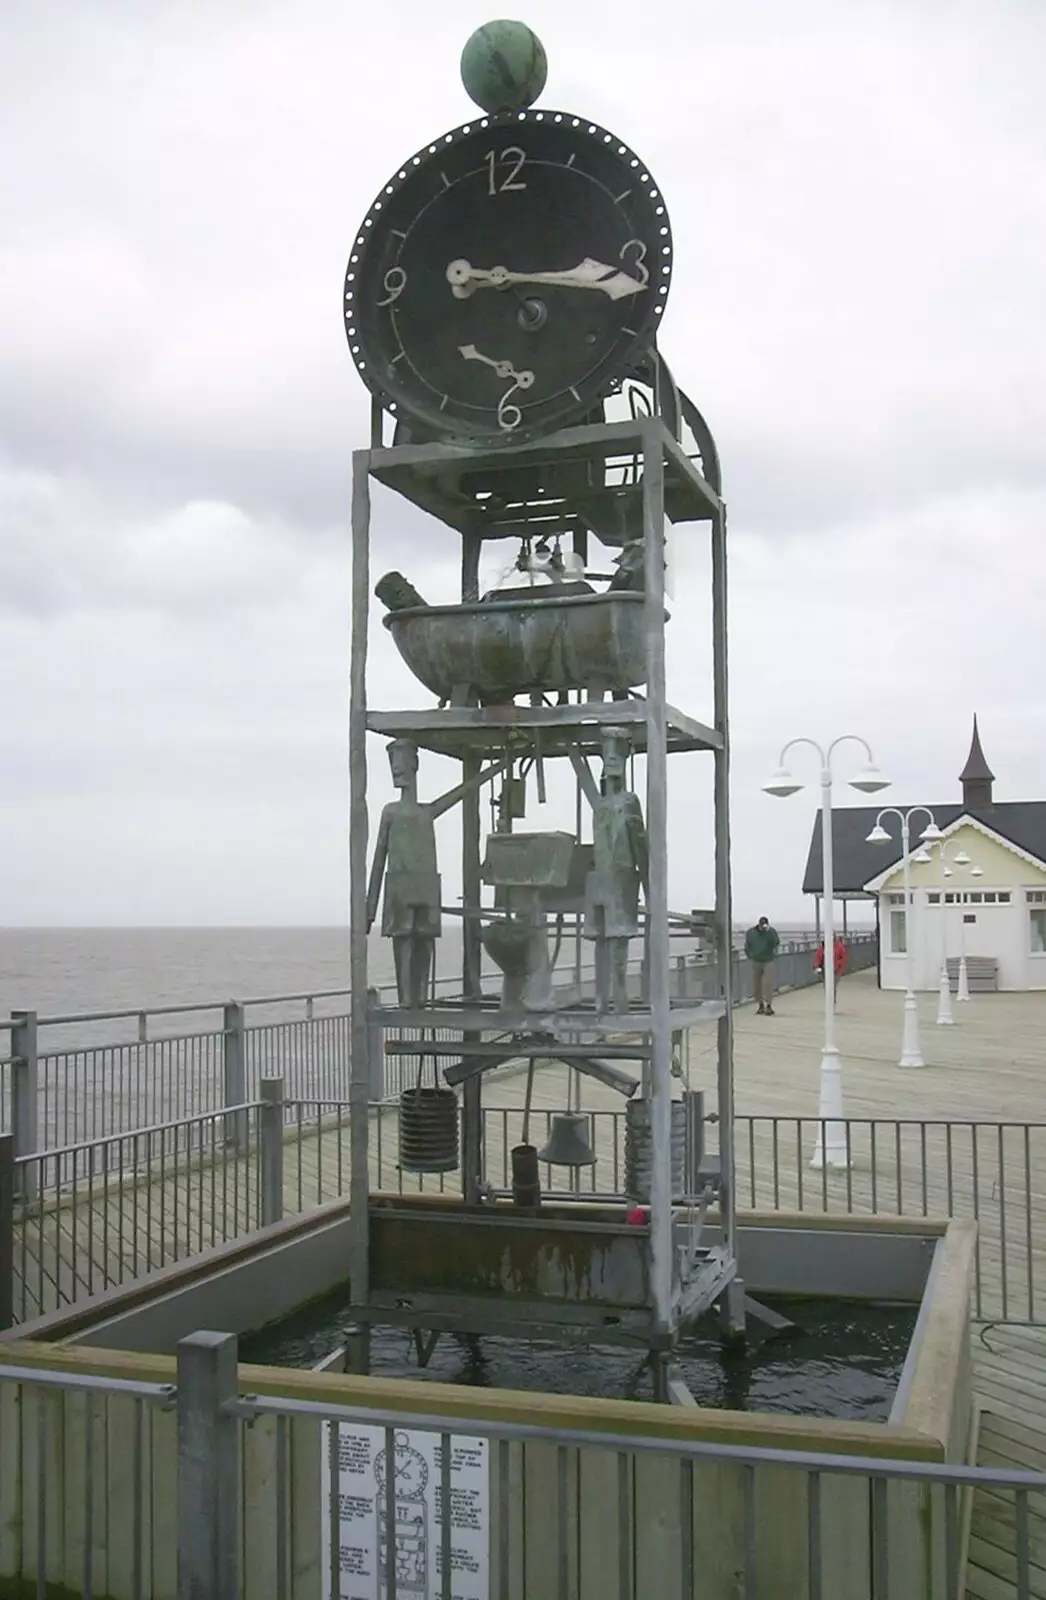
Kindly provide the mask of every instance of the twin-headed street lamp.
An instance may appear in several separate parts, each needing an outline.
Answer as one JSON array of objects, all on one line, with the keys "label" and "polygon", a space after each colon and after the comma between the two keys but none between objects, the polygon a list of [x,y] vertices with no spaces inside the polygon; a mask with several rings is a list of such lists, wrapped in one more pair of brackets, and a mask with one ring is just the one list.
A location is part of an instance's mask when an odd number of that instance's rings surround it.
[{"label": "twin-headed street lamp", "polygon": [[821,1057],[818,1137],[811,1160],[811,1167],[848,1167],[850,1159],[843,1115],[841,1062],[836,1042],[834,1005],[835,989],[834,952],[834,870],[831,793],[833,780],[832,757],[838,746],[845,742],[858,742],[867,754],[867,766],[849,781],[852,788],[871,794],[889,786],[889,780],[875,766],[869,744],[857,735],[842,735],[825,748],[810,738],[791,739],[782,749],[779,769],[763,787],[765,792],[784,799],[802,788],[784,765],[789,751],[799,745],[808,745],[817,753],[821,765],[822,859],[822,893],[824,905],[823,949],[824,1001],[824,1040]]},{"label": "twin-headed street lamp", "polygon": [[[937,1026],[953,1026],[955,1021],[952,1009],[950,983],[947,965],[946,879],[953,877],[952,868],[969,869],[972,877],[982,876],[982,869],[973,865],[967,852],[961,848],[953,855],[948,855],[948,842],[942,837],[938,842],[939,902],[941,917],[941,963],[938,987],[939,996]],[[968,977],[965,954],[965,924],[963,921],[961,935],[961,951],[956,998],[961,1001],[969,1001]],[[933,858],[924,848],[912,858],[921,862],[928,862]],[[961,895],[958,901],[962,913]]]},{"label": "twin-headed street lamp", "polygon": [[[964,902],[959,896],[960,920],[960,953],[957,992],[957,1001],[962,1002],[970,1002],[966,950],[966,915],[963,908]],[[983,876],[983,868],[973,864],[968,866],[969,876],[975,879]],[[957,864],[966,867],[957,855],[954,859]]]},{"label": "twin-headed street lamp", "polygon": [[[982,876],[982,869],[974,865],[964,849],[948,856],[948,844],[928,807],[916,806],[903,813],[895,808],[884,808],[877,817],[875,826],[867,838],[872,843],[889,842],[891,836],[882,826],[883,818],[890,815],[897,817],[900,823],[904,878],[906,966],[907,976],[901,1061],[901,1067],[920,1067],[924,1065],[919,1038],[918,1010],[915,989],[915,936],[914,901],[910,877],[910,862],[928,864],[934,859],[926,844],[936,844],[938,851],[941,923],[941,963],[939,976],[937,1025],[949,1026],[954,1024],[947,961],[945,882],[953,873],[947,862],[964,870],[968,868],[972,877]],[[963,926],[957,996],[960,1001],[969,1001],[969,993],[965,954],[965,926]],[[912,817],[921,812],[930,820],[920,837],[920,849],[910,855],[910,825]]]},{"label": "twin-headed street lamp", "polygon": [[920,1067],[924,1065],[919,1036],[918,1009],[915,988],[915,962],[914,909],[910,871],[911,860],[930,860],[929,854],[922,848],[913,858],[910,852],[910,828],[912,818],[921,812],[929,821],[921,836],[922,841],[939,841],[942,837],[932,812],[926,806],[915,806],[904,812],[891,806],[879,811],[874,827],[866,838],[869,843],[890,843],[891,835],[883,826],[883,818],[895,816],[900,824],[905,908],[904,917],[906,964],[906,988],[901,1056],[899,1066],[904,1067]]}]

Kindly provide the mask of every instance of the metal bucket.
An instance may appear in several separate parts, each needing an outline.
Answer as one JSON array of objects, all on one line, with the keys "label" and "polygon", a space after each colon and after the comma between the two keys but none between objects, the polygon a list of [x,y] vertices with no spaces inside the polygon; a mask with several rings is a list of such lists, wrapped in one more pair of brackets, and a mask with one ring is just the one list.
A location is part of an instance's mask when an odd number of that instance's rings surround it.
[{"label": "metal bucket", "polygon": [[541,1195],[537,1148],[529,1144],[522,1144],[511,1149],[512,1186],[513,1202],[518,1208],[535,1209],[540,1205]]},{"label": "metal bucket", "polygon": [[459,1120],[457,1096],[453,1090],[439,1087],[417,1087],[403,1091],[400,1097],[399,1126],[399,1163],[402,1170],[425,1173],[444,1173],[456,1170],[459,1165]]},{"label": "metal bucket", "polygon": [[[651,1101],[642,1098],[629,1100],[625,1109],[625,1193],[636,1202],[649,1204],[651,1197],[652,1163]],[[670,1145],[670,1192],[672,1200],[680,1198],[685,1190],[687,1123],[687,1107],[683,1101],[672,1101],[671,1106]]]}]

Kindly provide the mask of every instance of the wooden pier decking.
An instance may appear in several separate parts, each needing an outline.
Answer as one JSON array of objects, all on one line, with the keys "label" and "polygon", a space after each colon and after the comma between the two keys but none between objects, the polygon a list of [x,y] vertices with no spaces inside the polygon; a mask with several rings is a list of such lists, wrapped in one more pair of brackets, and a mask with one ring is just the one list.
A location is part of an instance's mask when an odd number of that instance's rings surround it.
[{"label": "wooden pier decking", "polygon": [[[977,1464],[987,1468],[1046,1472],[1046,1329],[996,1325],[973,1330],[975,1392],[980,1407]],[[981,1491],[974,1495],[965,1579],[967,1600],[1011,1600],[1016,1590],[1018,1562],[1017,1531],[1013,1496]],[[1046,1595],[1046,1495],[1029,1494],[1028,1537],[1028,1593],[1037,1600]]]},{"label": "wooden pier decking", "polygon": [[[870,973],[843,981],[838,1016],[846,1115],[853,1120],[851,1169],[812,1171],[808,1162],[815,1134],[817,1107],[822,995],[816,988],[780,995],[771,1019],[744,1008],[736,1014],[736,1094],[739,1203],[741,1207],[976,1216],[980,1226],[980,1299],[972,1332],[981,1464],[1046,1470],[1046,1325],[1046,1269],[1046,1126],[1034,1127],[1046,1104],[1046,994],[981,996],[957,1009],[956,1027],[935,1027],[936,996],[920,996],[925,1069],[899,1070],[902,995],[879,993]],[[207,1248],[259,1225],[257,1155],[200,1156],[157,1175],[101,1174],[21,1223],[16,1238],[16,1302],[27,1317]],[[283,1141],[284,1213],[303,1212],[347,1193],[350,1173],[347,1107],[316,1122],[314,1110],[305,1106]],[[1001,1600],[1013,1594],[1018,1555],[1013,1502],[983,1492],[974,1499],[965,1583],[970,1600]],[[485,1083],[487,1176],[497,1188],[507,1183],[510,1148],[521,1139],[525,1073],[509,1069]],[[592,1112],[597,1166],[582,1173],[582,1188],[604,1193],[619,1187],[625,1101],[602,1085],[582,1078],[580,1106]],[[530,1138],[541,1143],[551,1114],[566,1107],[573,1075],[562,1065],[545,1063],[535,1073]],[[398,1187],[396,1107],[376,1108],[371,1137],[372,1180],[377,1187]],[[1032,1496],[1029,1521],[1031,1594],[1046,1597],[1046,1497]],[[715,1035],[711,1024],[690,1034],[687,1079],[692,1088],[714,1089]],[[454,1176],[403,1180],[403,1187],[456,1189]],[[552,1174],[557,1187],[570,1187],[574,1175],[560,1168]],[[975,1128],[1006,1120],[1012,1128]]]},{"label": "wooden pier decking", "polygon": [[[817,988],[780,995],[775,1017],[758,1017],[749,1006],[736,1013],[737,1202],[743,1208],[976,1216],[980,1226],[978,1316],[1031,1322],[1046,1315],[1046,1127],[1033,1127],[1046,1106],[1046,994],[989,995],[955,1008],[960,1020],[952,1029],[934,1027],[936,996],[922,996],[924,1070],[898,1069],[902,996],[878,992],[871,973],[844,980],[838,1014],[846,1115],[851,1119],[851,1169],[813,1171],[808,1164],[815,1137],[817,1108],[822,996]],[[260,1225],[257,1154],[206,1151],[139,1175],[98,1172],[16,1226],[15,1302],[20,1321],[230,1239]],[[284,1214],[303,1212],[347,1193],[349,1180],[348,1107],[318,1117],[305,1105],[287,1129],[283,1155]],[[624,1099],[590,1079],[579,1079],[581,1107],[592,1112],[596,1166],[575,1176],[563,1168],[548,1173],[556,1187],[616,1193],[622,1185]],[[523,1138],[524,1075],[510,1068],[484,1083],[487,1177],[497,1187],[508,1187],[510,1148]],[[418,1179],[398,1172],[395,1104],[375,1109],[371,1140],[371,1182],[381,1188],[456,1189],[457,1176]],[[530,1139],[541,1144],[552,1114],[567,1107],[573,1075],[562,1064],[542,1063],[535,1074]],[[714,1089],[715,1031],[712,1024],[691,1031],[687,1077],[692,1088]],[[1004,1119],[1014,1125],[1001,1129],[974,1126]]]}]

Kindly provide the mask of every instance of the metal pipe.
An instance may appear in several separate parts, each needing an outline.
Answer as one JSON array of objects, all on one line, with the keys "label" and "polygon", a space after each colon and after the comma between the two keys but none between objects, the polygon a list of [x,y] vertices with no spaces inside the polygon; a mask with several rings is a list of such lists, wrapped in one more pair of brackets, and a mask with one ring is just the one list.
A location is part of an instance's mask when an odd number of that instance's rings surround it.
[{"label": "metal pipe", "polygon": [[351,1204],[349,1266],[353,1303],[365,1306],[369,1297],[369,1138],[370,1134],[367,989],[368,985],[367,918],[368,848],[367,756],[366,751],[367,719],[366,669],[369,609],[370,452],[359,450],[353,453],[351,519],[352,566],[349,737],[350,805],[349,809],[351,1041],[350,1070],[350,1194]]},{"label": "metal pipe", "polygon": [[[736,1187],[734,1176],[734,981],[730,814],[730,777],[727,523],[725,504],[711,523],[711,546],[714,726],[722,742],[714,757],[715,912],[718,935],[716,953],[718,986],[726,1007],[717,1025],[717,1101],[722,1188],[721,1199],[723,1242],[729,1254],[736,1259]],[[719,492],[718,461],[715,456],[717,480],[715,486]]]},{"label": "metal pipe", "polygon": [[647,899],[649,975],[652,1172],[650,1229],[652,1306],[657,1339],[666,1343],[672,1331],[673,1266],[670,1169],[671,1153],[671,1080],[670,967],[668,922],[666,689],[664,623],[665,533],[663,425],[658,418],[641,423],[646,650],[646,831],[650,842]]},{"label": "metal pipe", "polygon": [[[465,1081],[462,1091],[462,1188],[466,1204],[474,1205],[478,1202],[483,1179],[482,1080],[478,1075]],[[468,911],[478,911],[481,901],[481,818],[479,789],[467,792],[462,801],[462,887],[463,907]],[[477,916],[466,917],[462,927],[462,992],[466,1004],[478,1001],[482,994],[482,926]],[[463,602],[478,599],[482,536],[471,530],[463,536],[461,556],[461,594]],[[475,778],[482,766],[480,755],[470,754],[462,758],[462,782],[466,783]],[[477,1043],[483,1035],[467,1030],[462,1036],[466,1042]]]}]

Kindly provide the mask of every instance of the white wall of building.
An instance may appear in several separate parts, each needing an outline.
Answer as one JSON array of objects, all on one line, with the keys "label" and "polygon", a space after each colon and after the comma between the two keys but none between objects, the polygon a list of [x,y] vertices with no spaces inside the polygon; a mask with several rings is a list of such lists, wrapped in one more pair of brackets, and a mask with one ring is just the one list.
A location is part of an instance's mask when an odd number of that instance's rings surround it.
[{"label": "white wall of building", "polygon": [[[911,864],[913,904],[909,921],[915,960],[915,985],[919,990],[936,990],[939,981],[943,937],[946,956],[956,959],[963,953],[994,958],[998,964],[999,989],[1015,991],[1046,989],[1046,869],[974,823],[965,823],[948,836],[947,856],[968,853],[971,866],[980,866],[982,875],[975,879],[954,865],[945,881],[943,908],[936,848],[932,864]],[[879,885],[881,940],[881,980],[884,988],[905,989],[908,980],[902,868],[897,869]]]}]

